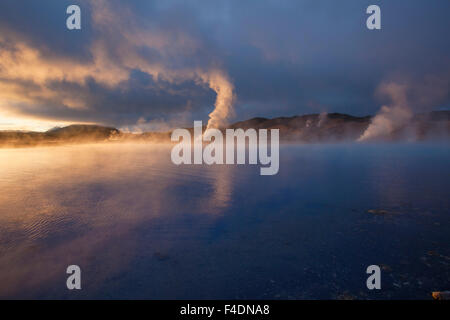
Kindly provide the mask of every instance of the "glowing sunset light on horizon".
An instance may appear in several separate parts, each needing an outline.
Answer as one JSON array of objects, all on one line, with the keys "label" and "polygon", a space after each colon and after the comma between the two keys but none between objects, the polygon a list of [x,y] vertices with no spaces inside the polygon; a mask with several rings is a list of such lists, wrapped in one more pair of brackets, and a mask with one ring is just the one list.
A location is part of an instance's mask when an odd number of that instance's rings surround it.
[{"label": "glowing sunset light on horizon", "polygon": [[29,131],[44,132],[56,127],[61,127],[68,126],[74,124],[94,124],[96,123],[79,122],[67,121],[44,119],[40,119],[36,118],[19,116],[0,112],[0,131]]}]

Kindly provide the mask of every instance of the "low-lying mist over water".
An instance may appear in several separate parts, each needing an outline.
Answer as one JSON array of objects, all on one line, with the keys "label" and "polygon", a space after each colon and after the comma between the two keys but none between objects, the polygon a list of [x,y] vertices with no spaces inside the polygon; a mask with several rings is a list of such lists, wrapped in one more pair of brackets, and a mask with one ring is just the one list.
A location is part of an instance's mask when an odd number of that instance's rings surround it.
[{"label": "low-lying mist over water", "polygon": [[[450,150],[447,144],[360,144],[280,146],[280,172],[274,176],[259,176],[259,167],[250,165],[176,166],[170,161],[170,146],[145,144],[97,144],[0,150],[0,298],[115,298],[196,299],[233,298],[265,299],[338,298],[430,298],[431,291],[442,291],[450,288],[450,189],[449,170]],[[369,292],[366,287],[366,267],[373,264],[382,266],[382,290]],[[75,292],[66,289],[66,267],[74,263],[82,268],[82,290]]]},{"label": "low-lying mist over water", "polygon": [[[336,113],[325,113],[286,117],[279,117],[271,119],[258,117],[221,126],[220,130],[225,134],[226,129],[261,130],[279,129],[281,141],[287,143],[334,143],[396,141],[450,141],[450,111],[436,111],[424,113],[413,114],[408,111],[408,118],[401,121],[397,121],[391,117],[404,115],[404,111],[386,107],[384,112],[375,116],[356,117],[351,115]],[[72,125],[64,127],[57,127],[45,132],[0,131],[0,148],[7,148],[74,144],[98,142],[157,143],[172,143],[171,137],[174,130],[167,126],[163,131],[131,132],[98,125]],[[211,118],[204,126],[202,130],[214,129],[218,123]],[[195,133],[193,127],[187,127],[191,134]],[[212,127],[211,122],[216,123]]]}]

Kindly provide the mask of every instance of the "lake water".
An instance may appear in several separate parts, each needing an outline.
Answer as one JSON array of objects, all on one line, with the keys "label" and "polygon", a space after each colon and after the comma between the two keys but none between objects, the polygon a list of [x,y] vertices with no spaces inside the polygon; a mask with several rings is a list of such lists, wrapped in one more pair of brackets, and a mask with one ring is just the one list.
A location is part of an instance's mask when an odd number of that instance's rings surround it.
[{"label": "lake water", "polygon": [[[448,144],[332,145],[283,146],[280,151],[280,170],[277,176],[259,176],[259,166],[174,166],[170,159],[170,148],[163,146],[117,144],[51,147],[23,149],[0,149],[0,298],[76,299],[81,298],[203,299],[327,299],[430,298],[431,291],[450,290],[450,149]],[[75,264],[82,269],[82,291],[69,291],[66,287],[66,267]],[[382,268],[382,290],[369,291],[366,286],[366,267],[374,264]]]}]

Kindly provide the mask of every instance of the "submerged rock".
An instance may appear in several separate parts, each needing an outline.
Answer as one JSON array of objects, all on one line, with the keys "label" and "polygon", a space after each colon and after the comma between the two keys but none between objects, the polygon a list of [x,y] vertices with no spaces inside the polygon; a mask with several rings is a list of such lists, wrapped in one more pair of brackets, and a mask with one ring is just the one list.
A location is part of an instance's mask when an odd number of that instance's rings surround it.
[{"label": "submerged rock", "polygon": [[166,253],[157,252],[153,255],[157,260],[161,261],[165,261],[169,259],[170,258],[169,255],[165,254]]},{"label": "submerged rock", "polygon": [[389,212],[386,210],[382,210],[373,209],[366,211],[369,213],[380,215],[388,214]]},{"label": "submerged rock", "polygon": [[450,300],[450,291],[444,291],[442,292],[434,292],[432,293],[432,297],[436,300]]}]

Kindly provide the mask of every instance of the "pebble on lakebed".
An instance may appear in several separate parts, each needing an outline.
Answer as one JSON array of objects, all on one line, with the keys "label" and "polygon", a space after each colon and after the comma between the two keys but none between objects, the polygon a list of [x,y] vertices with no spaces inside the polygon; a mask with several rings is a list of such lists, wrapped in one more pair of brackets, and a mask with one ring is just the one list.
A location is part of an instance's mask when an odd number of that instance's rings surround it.
[{"label": "pebble on lakebed", "polygon": [[171,258],[170,257],[168,254],[167,254],[159,252],[155,252],[153,255],[157,260],[161,261],[165,261]]},{"label": "pebble on lakebed", "polygon": [[390,213],[386,210],[379,210],[375,209],[371,209],[366,211],[369,213],[381,215],[387,214]]}]

